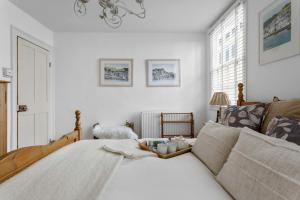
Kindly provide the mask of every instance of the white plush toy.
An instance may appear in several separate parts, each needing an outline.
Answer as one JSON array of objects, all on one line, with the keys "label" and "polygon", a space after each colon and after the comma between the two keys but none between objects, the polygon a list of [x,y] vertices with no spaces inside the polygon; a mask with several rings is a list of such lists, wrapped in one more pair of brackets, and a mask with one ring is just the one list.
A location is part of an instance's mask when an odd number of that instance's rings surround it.
[{"label": "white plush toy", "polygon": [[95,124],[93,127],[93,134],[96,138],[101,139],[138,139],[138,137],[136,133],[134,133],[132,129],[125,126],[107,127],[103,127],[99,124]]}]

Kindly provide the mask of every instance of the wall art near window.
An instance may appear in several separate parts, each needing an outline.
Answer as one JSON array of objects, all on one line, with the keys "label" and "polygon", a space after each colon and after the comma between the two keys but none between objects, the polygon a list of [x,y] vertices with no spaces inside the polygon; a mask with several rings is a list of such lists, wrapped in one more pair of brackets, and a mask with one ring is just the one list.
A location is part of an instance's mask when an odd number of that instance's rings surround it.
[{"label": "wall art near window", "polygon": [[109,87],[115,86],[118,87],[132,87],[133,83],[133,59],[100,59],[100,86]]},{"label": "wall art near window", "polygon": [[180,60],[147,60],[147,86],[150,87],[180,87],[181,82],[180,65]]},{"label": "wall art near window", "polygon": [[300,54],[300,4],[299,0],[275,0],[272,4],[263,10],[260,14],[260,64],[264,64],[279,60],[290,57],[295,55]]}]

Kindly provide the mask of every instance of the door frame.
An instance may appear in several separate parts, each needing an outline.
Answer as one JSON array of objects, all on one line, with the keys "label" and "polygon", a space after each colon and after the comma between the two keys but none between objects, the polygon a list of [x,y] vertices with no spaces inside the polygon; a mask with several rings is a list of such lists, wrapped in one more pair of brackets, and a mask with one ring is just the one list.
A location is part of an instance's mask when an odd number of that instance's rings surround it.
[{"label": "door frame", "polygon": [[48,140],[53,140],[55,137],[55,69],[53,51],[53,47],[34,37],[11,25],[11,67],[13,75],[11,81],[11,86],[9,89],[9,98],[8,102],[10,103],[9,107],[9,111],[8,118],[10,122],[8,125],[8,133],[11,135],[8,135],[8,151],[14,150],[18,148],[17,121],[18,117],[17,108],[17,94],[18,89],[17,86],[18,78],[17,74],[18,70],[18,36],[36,45],[49,51],[49,61],[51,64],[49,71],[49,108],[49,129]]}]

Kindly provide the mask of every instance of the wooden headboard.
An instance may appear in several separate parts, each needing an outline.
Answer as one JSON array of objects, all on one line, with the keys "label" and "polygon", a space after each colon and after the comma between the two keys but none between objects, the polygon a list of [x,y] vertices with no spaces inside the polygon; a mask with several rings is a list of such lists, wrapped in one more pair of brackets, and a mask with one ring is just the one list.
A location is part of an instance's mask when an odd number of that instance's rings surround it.
[{"label": "wooden headboard", "polygon": [[244,99],[244,91],[243,93],[244,89],[244,84],[240,83],[238,85],[238,95],[237,106],[251,105],[256,104],[261,102],[249,102]]},{"label": "wooden headboard", "polygon": [[76,111],[75,114],[76,119],[74,131],[65,135],[58,140],[50,142],[49,144],[45,145],[26,147],[18,149],[0,157],[0,183],[4,181],[18,173],[34,163],[50,154],[59,149],[72,143],[74,143],[80,140],[81,130],[80,115],[81,115],[80,111]]}]

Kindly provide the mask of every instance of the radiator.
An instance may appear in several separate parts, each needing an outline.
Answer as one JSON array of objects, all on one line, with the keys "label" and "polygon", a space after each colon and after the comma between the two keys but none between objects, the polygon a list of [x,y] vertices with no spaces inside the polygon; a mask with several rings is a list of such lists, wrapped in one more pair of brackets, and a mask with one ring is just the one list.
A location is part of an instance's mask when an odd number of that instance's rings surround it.
[{"label": "radiator", "polygon": [[[161,124],[160,120],[161,120],[160,116],[161,112],[165,112],[163,111],[160,112],[156,111],[150,111],[146,112],[142,112],[141,115],[141,134],[142,138],[160,138],[161,136]],[[186,135],[186,134],[191,132],[191,126],[187,124],[165,124],[164,127],[164,132],[169,133],[180,136],[181,135]],[[165,120],[176,121],[185,121],[190,116],[184,115],[179,115],[173,114],[175,115],[168,115],[169,119],[165,119]]]},{"label": "radiator", "polygon": [[142,112],[141,117],[141,124],[142,134],[142,138],[159,138],[160,136],[160,113],[162,112],[154,112],[150,111],[152,112]]}]

